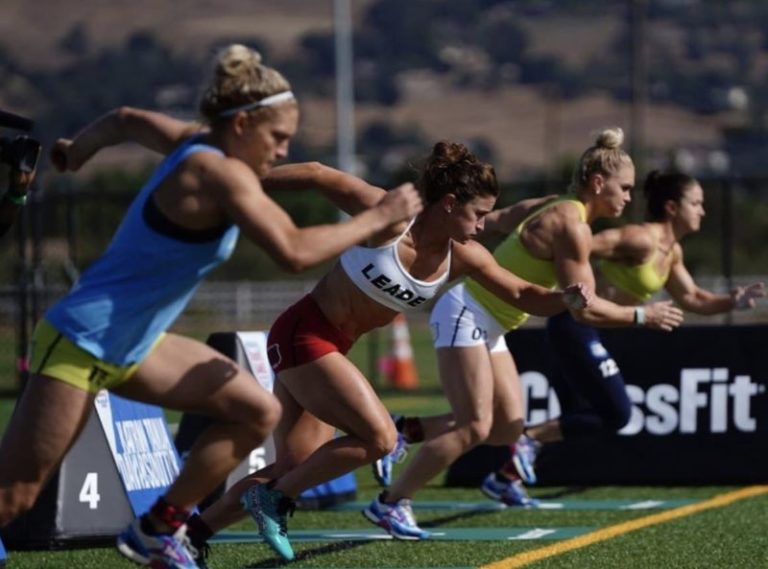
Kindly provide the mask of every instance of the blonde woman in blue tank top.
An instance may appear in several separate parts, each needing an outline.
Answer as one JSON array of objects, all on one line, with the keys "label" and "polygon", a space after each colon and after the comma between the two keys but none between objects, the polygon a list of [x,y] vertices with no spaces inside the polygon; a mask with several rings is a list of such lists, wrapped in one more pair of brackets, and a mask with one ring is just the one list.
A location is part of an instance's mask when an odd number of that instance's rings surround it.
[{"label": "blonde woman in blue tank top", "polygon": [[258,52],[237,44],[220,52],[199,108],[208,127],[183,122],[155,113],[126,108],[109,113],[83,129],[73,140],[58,140],[50,156],[59,171],[76,171],[102,148],[130,140],[167,155],[131,205],[106,252],[84,271],[72,290],[48,311],[34,332],[30,369],[31,373],[0,447],[0,527],[32,507],[43,486],[84,427],[98,390],[108,388],[121,396],[169,408],[203,414],[216,419],[192,449],[177,479],[146,515],[134,521],[118,539],[119,551],[137,563],[180,569],[197,567],[196,552],[187,538],[185,521],[193,507],[223,482],[230,471],[273,430],[282,412],[278,399],[255,383],[249,373],[202,342],[166,332],[207,273],[230,256],[241,231],[287,270],[297,271],[326,260],[391,225],[412,218],[421,208],[421,199],[411,185],[403,186],[342,224],[298,229],[287,214],[263,192],[260,181],[278,160],[285,158],[298,122],[298,106],[287,81],[277,71],[262,64]]},{"label": "blonde woman in blue tank top", "polygon": [[[618,304],[634,308],[638,324],[646,320],[648,309],[646,302],[663,288],[681,309],[701,315],[711,315],[753,308],[758,300],[766,295],[762,282],[736,288],[726,294],[713,293],[698,286],[685,266],[681,239],[699,230],[704,214],[704,191],[693,177],[678,173],[663,174],[655,171],[648,175],[644,185],[647,207],[646,222],[603,231],[595,235],[592,242],[592,254],[598,261],[598,294]],[[552,378],[552,385],[561,404],[561,417],[527,428],[523,443],[516,445],[514,460],[504,470],[517,470],[529,482],[535,482],[534,458],[540,445],[572,437],[589,437],[603,433],[612,434],[624,427],[629,420],[631,406],[619,366],[604,349],[595,355],[593,346],[601,346],[597,330],[560,315],[548,320],[550,340],[559,357],[561,373]]]},{"label": "blonde woman in blue tank top", "polygon": [[[480,444],[506,445],[515,443],[523,431],[523,404],[517,369],[503,336],[524,322],[528,314],[494,297],[477,280],[469,280],[454,287],[439,299],[432,311],[431,322],[443,389],[451,403],[452,413],[434,417],[402,417],[395,421],[405,443],[425,441],[397,479],[364,512],[367,518],[400,539],[425,539],[430,534],[418,527],[409,505],[415,493],[465,452]],[[619,129],[607,129],[599,135],[594,145],[585,151],[574,171],[572,189],[569,194],[527,200],[487,215],[483,234],[503,237],[503,242],[493,251],[498,263],[522,277],[546,288],[572,282],[596,283],[589,260],[592,243],[590,223],[596,219],[618,217],[630,200],[635,178],[634,167],[630,158],[621,148],[624,133]],[[559,316],[593,326],[614,327],[634,325],[634,310],[597,296],[587,308],[564,311]],[[490,474],[480,489],[487,495],[511,506],[532,506],[517,472],[512,470]],[[648,306],[645,326],[669,331],[680,324],[683,315],[667,301]]]},{"label": "blonde woman in blue tank top", "polygon": [[[424,211],[413,219],[378,233],[374,238],[343,253],[340,259],[308,295],[282,313],[271,328],[268,343],[269,359],[277,373],[275,392],[285,411],[275,434],[276,462],[235,484],[221,500],[207,509],[199,519],[208,529],[192,535],[193,540],[203,539],[243,516],[243,508],[252,515],[267,543],[286,560],[294,557],[286,526],[293,499],[308,488],[333,479],[384,456],[394,448],[398,437],[388,412],[364,375],[345,355],[350,346],[366,332],[390,323],[399,312],[418,310],[423,303],[436,295],[444,283],[470,275],[506,302],[535,314],[555,314],[570,305],[584,306],[589,295],[582,285],[573,284],[566,292],[534,285],[501,268],[487,249],[471,239],[483,229],[484,219],[492,210],[499,190],[493,167],[480,161],[462,144],[442,142],[435,145],[417,185],[425,201]],[[307,186],[319,188],[347,213],[355,214],[377,204],[387,192],[354,177],[316,163],[277,167],[266,181],[270,188],[299,189]]]}]

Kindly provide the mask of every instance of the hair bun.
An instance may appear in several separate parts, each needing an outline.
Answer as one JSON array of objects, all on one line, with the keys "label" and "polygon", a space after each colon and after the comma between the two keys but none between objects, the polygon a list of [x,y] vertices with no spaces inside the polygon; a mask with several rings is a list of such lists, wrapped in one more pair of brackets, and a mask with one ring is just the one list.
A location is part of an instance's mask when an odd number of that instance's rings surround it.
[{"label": "hair bun", "polygon": [[217,75],[230,76],[238,75],[244,69],[252,69],[258,67],[262,60],[261,54],[257,51],[241,44],[233,44],[222,50],[218,55],[217,60],[216,71]]},{"label": "hair bun", "polygon": [[624,140],[624,132],[620,127],[606,128],[597,136],[595,143],[597,147],[612,149],[619,148],[622,144]]},{"label": "hair bun", "polygon": [[474,161],[475,157],[465,145],[460,143],[445,141],[439,141],[434,145],[432,155],[433,164],[439,168],[447,168],[453,165],[466,161]]}]

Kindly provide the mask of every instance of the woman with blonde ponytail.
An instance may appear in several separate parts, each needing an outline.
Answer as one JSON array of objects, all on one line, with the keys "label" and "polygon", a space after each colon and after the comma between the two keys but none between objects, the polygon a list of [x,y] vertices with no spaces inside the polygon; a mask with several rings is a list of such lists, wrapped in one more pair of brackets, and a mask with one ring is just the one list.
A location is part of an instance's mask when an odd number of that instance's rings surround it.
[{"label": "woman with blonde ponytail", "polygon": [[[645,303],[663,288],[681,309],[703,315],[712,315],[734,310],[747,310],[755,307],[757,301],[765,296],[764,284],[760,282],[736,288],[726,294],[717,294],[703,289],[696,284],[685,266],[681,239],[699,230],[704,213],[704,193],[697,180],[684,174],[653,171],[647,177],[643,188],[647,205],[646,222],[603,231],[593,236],[592,255],[597,261],[598,295],[633,310],[636,325],[645,325],[654,306]],[[559,357],[561,372],[550,379],[560,402],[561,415],[544,423],[528,427],[522,443],[516,446],[513,461],[529,472],[528,481],[535,482],[533,463],[537,451],[542,445],[573,437],[590,437],[617,432],[628,423],[631,407],[620,368],[607,351],[598,358],[593,356],[594,346],[601,346],[598,332],[586,324],[575,323],[563,315],[549,318],[548,327],[550,341]]]},{"label": "woman with blonde ponytail", "polygon": [[263,248],[285,270],[298,271],[334,257],[345,249],[419,213],[422,202],[411,184],[378,194],[346,222],[300,229],[264,191],[260,180],[285,156],[298,124],[299,108],[287,80],[277,71],[262,64],[258,52],[236,44],[219,53],[199,108],[207,126],[186,123],[157,113],[128,108],[118,109],[96,120],[71,139],[59,139],[50,155],[58,171],[76,171],[103,147],[133,140],[166,156],[133,201],[106,251],[84,271],[72,290],[48,310],[34,331],[28,381],[0,446],[0,527],[32,507],[49,477],[83,429],[99,389],[108,389],[126,398],[209,416],[215,420],[191,450],[177,479],[145,515],[135,520],[118,538],[118,550],[136,563],[179,569],[197,567],[197,550],[190,544],[185,521],[195,506],[221,484],[231,470],[273,431],[281,414],[281,404],[243,369],[202,342],[167,332],[202,280],[211,270],[231,256],[240,232]]},{"label": "woman with blonde ponytail", "polygon": [[[418,527],[410,505],[415,493],[466,451],[480,444],[513,445],[523,433],[523,401],[518,372],[503,336],[525,323],[530,313],[495,296],[480,280],[470,278],[448,290],[435,305],[430,319],[443,389],[451,403],[452,413],[430,417],[395,417],[398,434],[398,451],[408,444],[425,441],[397,480],[364,510],[364,516],[400,539],[426,539],[430,534]],[[547,288],[582,282],[592,291],[596,282],[588,259],[592,245],[591,222],[599,218],[617,218],[629,202],[634,184],[634,167],[630,158],[621,148],[623,133],[619,128],[603,130],[575,167],[569,193],[524,201],[486,215],[483,234],[505,238],[493,253],[497,264],[525,279]],[[600,327],[634,326],[634,310],[596,297],[586,307],[572,307],[551,318]],[[480,489],[488,496],[510,506],[533,506],[536,502],[528,497],[517,470],[510,466],[487,476]],[[644,326],[668,331],[681,323],[681,312],[667,302],[648,305]],[[377,463],[376,476],[385,487],[389,481],[394,454]]]}]

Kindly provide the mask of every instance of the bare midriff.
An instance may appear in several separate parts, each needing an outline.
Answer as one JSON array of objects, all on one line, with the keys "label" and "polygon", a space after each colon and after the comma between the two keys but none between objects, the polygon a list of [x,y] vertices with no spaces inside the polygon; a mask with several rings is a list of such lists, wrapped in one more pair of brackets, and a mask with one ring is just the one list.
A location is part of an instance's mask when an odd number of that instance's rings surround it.
[{"label": "bare midriff", "polygon": [[371,299],[356,286],[346,274],[338,261],[331,270],[322,278],[310,293],[327,319],[347,337],[355,341],[364,333],[387,324],[393,320],[397,313]]}]

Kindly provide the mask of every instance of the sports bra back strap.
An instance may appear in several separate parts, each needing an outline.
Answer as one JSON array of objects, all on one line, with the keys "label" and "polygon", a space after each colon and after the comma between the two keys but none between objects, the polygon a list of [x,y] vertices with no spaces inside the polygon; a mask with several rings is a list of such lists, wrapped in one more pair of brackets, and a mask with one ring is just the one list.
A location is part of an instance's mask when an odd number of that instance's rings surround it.
[{"label": "sports bra back strap", "polygon": [[415,221],[417,217],[418,216],[414,216],[409,222],[405,229],[401,233],[395,240],[390,243],[390,245],[397,244],[408,232],[411,228]]}]

